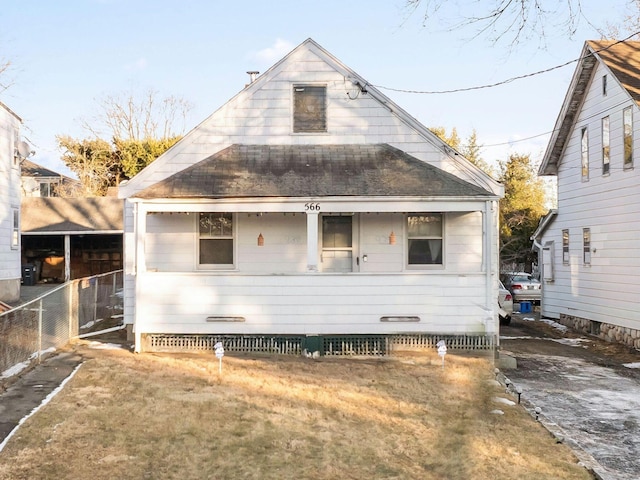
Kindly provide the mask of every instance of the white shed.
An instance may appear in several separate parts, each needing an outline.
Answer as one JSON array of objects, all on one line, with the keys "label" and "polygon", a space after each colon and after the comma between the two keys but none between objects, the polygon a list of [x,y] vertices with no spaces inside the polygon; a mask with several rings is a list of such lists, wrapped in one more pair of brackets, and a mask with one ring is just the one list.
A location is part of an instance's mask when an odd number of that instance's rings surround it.
[{"label": "white shed", "polygon": [[497,342],[498,203],[504,188],[457,153],[406,112],[309,38],[210,116],[162,156],[118,190],[125,203],[125,322],[133,328],[137,351],[177,348],[209,348],[222,339],[227,349],[298,352],[305,348],[324,354],[388,350],[390,343],[429,343],[439,335],[470,339],[471,344],[494,348]]}]

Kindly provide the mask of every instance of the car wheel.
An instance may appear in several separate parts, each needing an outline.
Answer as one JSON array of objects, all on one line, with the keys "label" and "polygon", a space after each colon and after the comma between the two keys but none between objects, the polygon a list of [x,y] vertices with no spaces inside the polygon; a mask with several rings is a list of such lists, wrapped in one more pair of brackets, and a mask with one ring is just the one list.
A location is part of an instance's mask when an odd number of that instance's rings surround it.
[{"label": "car wheel", "polygon": [[509,325],[511,321],[511,316],[505,316],[507,317],[500,316],[499,321],[500,319],[500,325]]}]

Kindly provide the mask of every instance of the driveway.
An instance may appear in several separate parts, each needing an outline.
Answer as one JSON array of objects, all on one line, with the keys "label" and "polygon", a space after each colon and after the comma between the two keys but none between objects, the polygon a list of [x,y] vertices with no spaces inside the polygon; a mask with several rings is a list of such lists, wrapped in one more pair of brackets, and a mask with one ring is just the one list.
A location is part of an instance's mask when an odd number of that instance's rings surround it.
[{"label": "driveway", "polygon": [[522,400],[528,408],[540,407],[542,420],[564,441],[578,451],[587,452],[586,459],[592,461],[596,475],[603,479],[620,480],[636,480],[640,478],[640,351],[602,341],[596,338],[571,332],[557,323],[538,320],[538,314],[517,314],[509,326],[501,328],[501,352],[515,356],[518,368],[502,370],[514,385],[522,389]]}]

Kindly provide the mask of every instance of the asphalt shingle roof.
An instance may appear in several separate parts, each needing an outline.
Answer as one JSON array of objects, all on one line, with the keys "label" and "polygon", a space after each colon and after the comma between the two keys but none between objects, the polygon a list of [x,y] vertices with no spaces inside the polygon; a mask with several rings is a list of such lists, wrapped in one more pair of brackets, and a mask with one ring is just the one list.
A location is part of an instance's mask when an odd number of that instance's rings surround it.
[{"label": "asphalt shingle roof", "polygon": [[386,144],[365,145],[233,145],[139,192],[135,197],[144,198],[223,198],[258,197],[368,196],[491,197],[491,193]]},{"label": "asphalt shingle roof", "polygon": [[95,231],[123,231],[123,200],[111,197],[66,198],[52,197],[24,197],[21,204],[21,233],[42,233],[71,232],[85,233]]},{"label": "asphalt shingle roof", "polygon": [[594,50],[615,76],[621,84],[629,93],[636,103],[640,104],[640,42],[636,41],[615,42],[613,41],[589,41],[588,44]]}]

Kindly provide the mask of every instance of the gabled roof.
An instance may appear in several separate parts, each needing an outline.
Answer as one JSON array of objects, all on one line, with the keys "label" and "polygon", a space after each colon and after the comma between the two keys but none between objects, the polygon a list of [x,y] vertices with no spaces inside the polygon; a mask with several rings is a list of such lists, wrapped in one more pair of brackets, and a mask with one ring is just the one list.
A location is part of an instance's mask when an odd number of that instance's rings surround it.
[{"label": "gabled roof", "polygon": [[634,41],[587,41],[584,46],[570,85],[539,170],[539,175],[553,175],[557,174],[558,163],[564,151],[567,142],[574,127],[576,118],[579,113],[597,64],[601,62],[629,95],[636,104],[640,105],[640,42]]},{"label": "gabled roof", "polygon": [[22,234],[47,233],[94,233],[109,232],[118,233],[123,231],[123,201],[113,197],[68,198],[46,197],[28,197],[22,199],[21,208],[21,230]]},{"label": "gabled roof", "polygon": [[[367,92],[367,98],[374,99],[385,107],[402,122],[408,126],[449,157],[450,162],[460,171],[465,173],[469,179],[484,188],[503,196],[503,186],[454,150],[436,135],[380,91],[322,47],[312,39],[308,38],[257,78],[221,107],[182,138],[179,142],[131,179],[120,185],[119,194],[121,198],[137,195],[139,191],[149,186],[149,181],[156,171],[166,169],[166,165],[174,160],[174,155],[179,155],[188,144],[197,140],[201,133],[200,129],[212,118],[218,115],[224,115],[228,105],[240,104],[281,74],[281,70],[299,54],[306,51],[311,52],[354,85],[366,88]],[[231,141],[220,147],[228,147]],[[185,160],[183,155],[181,162]]]},{"label": "gabled roof", "polygon": [[357,196],[418,196],[441,197],[494,197],[494,194],[424,162],[386,144],[370,144],[342,145],[233,145],[166,179],[139,192],[135,197],[148,199],[155,198],[208,198],[277,197]]}]

